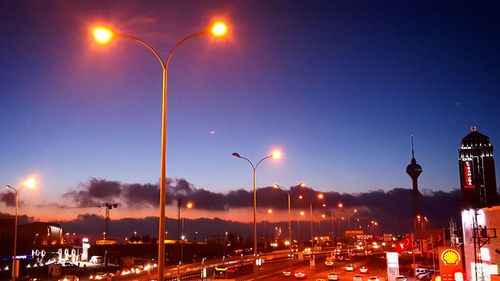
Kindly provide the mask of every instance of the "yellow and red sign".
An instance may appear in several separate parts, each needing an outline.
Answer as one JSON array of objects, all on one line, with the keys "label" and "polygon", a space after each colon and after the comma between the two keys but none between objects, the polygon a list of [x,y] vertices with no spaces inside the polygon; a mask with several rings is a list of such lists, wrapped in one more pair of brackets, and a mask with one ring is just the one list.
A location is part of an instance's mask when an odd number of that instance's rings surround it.
[{"label": "yellow and red sign", "polygon": [[462,260],[462,253],[461,248],[457,247],[438,247],[438,251],[440,271],[441,281],[456,281],[455,277],[457,273],[463,273]]}]

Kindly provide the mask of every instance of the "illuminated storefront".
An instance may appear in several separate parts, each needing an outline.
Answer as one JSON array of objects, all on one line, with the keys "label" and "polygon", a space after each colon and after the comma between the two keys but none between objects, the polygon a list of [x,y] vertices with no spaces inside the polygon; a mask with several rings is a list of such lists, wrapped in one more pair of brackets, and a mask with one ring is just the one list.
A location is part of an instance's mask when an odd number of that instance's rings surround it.
[{"label": "illuminated storefront", "polygon": [[463,210],[461,214],[462,216],[462,226],[463,232],[465,269],[467,277],[466,280],[475,281],[491,281],[491,275],[498,275],[498,269],[500,265],[500,254],[497,249],[500,249],[500,241],[497,237],[496,230],[500,225],[500,205],[488,208]]}]

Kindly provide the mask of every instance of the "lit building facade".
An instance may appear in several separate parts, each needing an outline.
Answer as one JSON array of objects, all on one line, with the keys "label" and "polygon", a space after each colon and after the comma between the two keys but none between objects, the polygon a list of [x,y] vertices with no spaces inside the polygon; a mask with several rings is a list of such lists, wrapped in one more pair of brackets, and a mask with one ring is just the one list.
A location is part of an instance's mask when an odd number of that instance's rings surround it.
[{"label": "lit building facade", "polygon": [[494,275],[498,275],[498,269],[500,265],[500,241],[497,237],[497,230],[500,225],[500,207],[497,200],[496,178],[493,154],[493,147],[488,137],[478,132],[474,125],[470,133],[462,139],[459,154],[459,171],[460,176],[462,209],[461,214],[462,221],[464,258],[464,268],[467,276],[466,280],[475,281],[490,281]]},{"label": "lit building facade", "polygon": [[462,139],[461,146],[459,152],[459,166],[462,200],[464,208],[479,208],[493,206],[497,204],[497,196],[495,168],[493,154],[493,147],[488,137],[478,132],[476,127],[473,126],[470,133]]},{"label": "lit building facade", "polygon": [[500,240],[497,236],[496,231],[500,225],[500,206],[493,206],[480,209],[468,209],[461,212],[462,219],[464,259],[465,269],[467,276],[466,280],[475,281],[490,281],[492,275],[498,275],[498,269],[500,265]]}]

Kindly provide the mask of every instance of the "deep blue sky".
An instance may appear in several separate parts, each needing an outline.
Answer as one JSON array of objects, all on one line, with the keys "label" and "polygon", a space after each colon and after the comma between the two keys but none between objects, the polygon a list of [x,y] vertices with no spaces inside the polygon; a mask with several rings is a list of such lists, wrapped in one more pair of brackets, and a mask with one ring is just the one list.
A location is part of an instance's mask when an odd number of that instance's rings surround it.
[{"label": "deep blue sky", "polygon": [[0,3],[0,87],[0,184],[15,184],[26,174],[35,173],[40,177],[43,194],[52,194],[38,201],[56,201],[57,196],[94,177],[131,183],[156,183],[159,176],[161,69],[153,56],[136,43],[118,39],[108,46],[96,46],[88,33],[91,24],[106,23],[125,33],[135,35],[150,43],[164,55],[182,37],[201,30],[215,18],[226,18],[231,25],[230,39],[220,41],[205,37],[191,41],[178,50],[170,65],[169,98],[168,177],[185,178],[197,187],[219,192],[251,187],[251,172],[249,164],[230,156],[235,151],[257,161],[275,147],[283,149],[284,157],[280,162],[266,161],[258,170],[258,186],[265,186],[277,182],[287,186],[303,181],[313,188],[325,191],[354,192],[412,186],[405,169],[411,158],[410,135],[414,133],[417,159],[424,169],[420,182],[421,188],[447,191],[459,186],[457,160],[460,141],[473,123],[499,147],[500,35],[500,4],[492,1],[93,1],[9,1]]}]

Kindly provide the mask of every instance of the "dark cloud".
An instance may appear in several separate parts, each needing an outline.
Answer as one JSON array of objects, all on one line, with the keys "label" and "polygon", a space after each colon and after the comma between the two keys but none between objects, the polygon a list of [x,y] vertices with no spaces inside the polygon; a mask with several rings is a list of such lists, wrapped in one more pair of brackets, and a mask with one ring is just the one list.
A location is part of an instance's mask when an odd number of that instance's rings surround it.
[{"label": "dark cloud", "polygon": [[[34,217],[32,217],[24,215],[19,215],[18,218],[19,224],[24,224],[33,222],[35,220]],[[14,216],[13,214],[9,214],[0,212],[0,220],[6,219],[10,219],[14,220]]]},{"label": "dark cloud", "polygon": [[[192,239],[195,232],[199,232],[198,239],[210,239],[215,235],[223,235],[224,232],[229,230],[247,235],[251,235],[253,227],[252,224],[222,220],[217,218],[211,219],[202,218],[194,220],[185,219],[185,234]],[[158,217],[147,217],[143,218],[126,218],[110,221],[109,230],[111,237],[130,237],[135,230],[140,235],[147,235],[154,237],[158,237]],[[55,221],[63,226],[65,232],[74,232],[84,234],[89,234],[99,238],[104,229],[104,218],[100,216],[92,214],[83,214],[70,221]],[[177,220],[173,219],[167,218],[166,222],[167,238],[175,240],[178,236],[178,227]]]},{"label": "dark cloud", "polygon": [[[311,202],[316,213],[322,210],[330,217],[333,210],[335,219],[352,216],[352,208],[359,208],[356,218],[362,223],[374,219],[386,227],[388,231],[397,231],[411,228],[413,213],[413,194],[411,189],[395,188],[389,191],[375,190],[357,194],[341,193],[334,191],[321,192],[325,197],[321,200],[317,199],[318,192],[312,188],[295,186],[289,189],[292,198],[291,205],[293,209],[307,210]],[[118,182],[92,178],[89,182],[81,185],[75,190],[68,192],[64,196],[70,198],[80,207],[93,206],[104,201],[119,203],[124,207],[141,208],[152,208],[158,206],[159,189],[157,184],[125,184]],[[241,189],[223,193],[218,193],[195,187],[185,179],[167,179],[167,204],[175,204],[180,197],[184,201],[192,201],[197,209],[213,211],[223,211],[235,208],[253,208],[253,192]],[[420,211],[422,215],[432,218],[431,225],[442,226],[446,224],[450,218],[457,218],[459,214],[459,201],[460,193],[457,189],[449,192],[425,190],[419,197]],[[272,208],[276,210],[287,210],[287,190],[277,189],[270,187],[257,188],[257,196],[258,208]],[[341,202],[344,204],[344,210],[337,208],[337,204]],[[322,207],[323,203],[327,204],[327,210]],[[2,200],[12,200],[2,196]],[[299,200],[300,195],[303,199]]]},{"label": "dark cloud", "polygon": [[81,184],[77,189],[64,194],[63,196],[71,199],[80,207],[89,207],[97,205],[105,201],[107,202],[112,201],[121,194],[121,184],[116,181],[110,181],[103,179],[91,178],[88,183]]},{"label": "dark cloud", "polygon": [[148,207],[157,207],[159,204],[159,189],[157,185],[149,184],[130,184],[122,187],[123,195],[125,202],[128,206],[135,207],[147,206]]},{"label": "dark cloud", "polygon": [[14,192],[3,192],[1,193],[0,194],[0,202],[3,202],[6,206],[13,207],[15,206],[15,196]]}]

